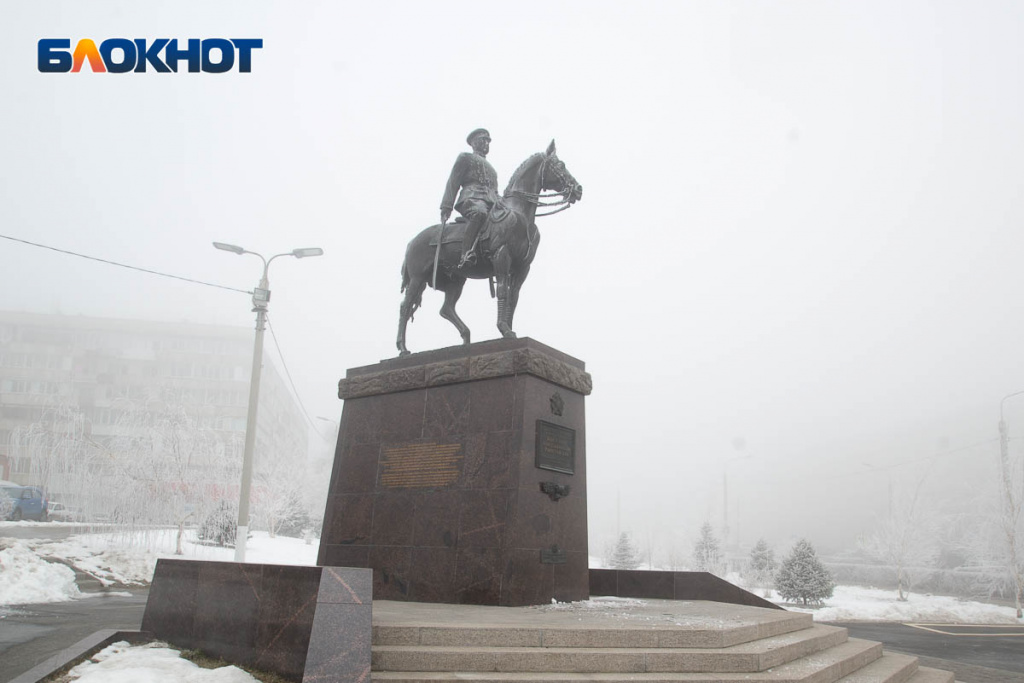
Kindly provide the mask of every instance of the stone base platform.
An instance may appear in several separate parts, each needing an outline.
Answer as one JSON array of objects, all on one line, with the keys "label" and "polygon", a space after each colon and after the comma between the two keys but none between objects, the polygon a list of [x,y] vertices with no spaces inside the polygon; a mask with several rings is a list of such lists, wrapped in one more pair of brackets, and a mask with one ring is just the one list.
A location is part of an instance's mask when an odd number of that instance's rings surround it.
[{"label": "stone base platform", "polygon": [[514,681],[572,682],[589,681],[713,682],[892,683],[953,683],[953,674],[919,666],[916,657],[883,652],[879,643],[848,638],[844,628],[814,624],[809,614],[714,602],[607,598],[578,603],[515,607],[470,606],[377,601],[373,603],[372,680],[408,683],[447,681],[509,682]]}]

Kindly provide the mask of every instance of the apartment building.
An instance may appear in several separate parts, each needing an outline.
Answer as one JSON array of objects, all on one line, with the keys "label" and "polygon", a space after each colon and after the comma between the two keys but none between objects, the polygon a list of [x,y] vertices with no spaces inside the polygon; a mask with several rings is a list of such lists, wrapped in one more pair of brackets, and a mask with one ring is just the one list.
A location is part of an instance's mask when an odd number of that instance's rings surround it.
[{"label": "apartment building", "polygon": [[[220,444],[216,458],[239,458],[245,435],[254,330],[250,328],[0,311],[0,479],[47,487],[58,499],[66,486],[52,471],[44,473],[38,465],[42,435],[59,445],[73,442],[91,452],[106,452],[116,461],[117,454],[108,452],[130,442],[134,432],[145,428],[147,411],[166,410],[168,405],[184,406],[196,426]],[[261,382],[256,454],[257,463],[267,458],[305,459],[307,452],[307,425],[295,400],[273,362],[265,355]]]}]

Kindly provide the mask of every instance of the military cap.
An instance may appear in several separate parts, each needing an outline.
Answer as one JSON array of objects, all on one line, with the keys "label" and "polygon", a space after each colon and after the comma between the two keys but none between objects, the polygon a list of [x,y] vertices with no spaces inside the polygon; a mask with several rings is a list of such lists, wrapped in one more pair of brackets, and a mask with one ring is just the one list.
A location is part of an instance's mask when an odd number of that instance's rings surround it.
[{"label": "military cap", "polygon": [[485,128],[479,128],[474,130],[467,136],[466,140],[468,144],[472,145],[473,139],[481,135],[484,135],[490,138],[490,134]]}]

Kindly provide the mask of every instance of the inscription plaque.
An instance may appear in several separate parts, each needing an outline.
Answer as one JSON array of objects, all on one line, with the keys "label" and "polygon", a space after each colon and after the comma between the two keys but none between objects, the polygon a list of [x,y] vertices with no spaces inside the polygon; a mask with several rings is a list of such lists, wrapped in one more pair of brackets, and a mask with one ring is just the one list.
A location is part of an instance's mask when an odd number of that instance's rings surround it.
[{"label": "inscription plaque", "polygon": [[541,420],[537,420],[536,427],[535,464],[537,468],[570,474],[575,474],[575,430],[557,425]]},{"label": "inscription plaque", "polygon": [[541,555],[540,562],[543,564],[563,564],[567,563],[567,555],[566,551],[561,549],[556,545],[552,545],[549,549],[541,549],[540,554]]},{"label": "inscription plaque", "polygon": [[381,486],[389,488],[439,487],[447,486],[456,482],[459,476],[462,457],[460,453],[461,444],[411,443],[387,446],[383,446],[382,460],[383,468],[380,482]]}]

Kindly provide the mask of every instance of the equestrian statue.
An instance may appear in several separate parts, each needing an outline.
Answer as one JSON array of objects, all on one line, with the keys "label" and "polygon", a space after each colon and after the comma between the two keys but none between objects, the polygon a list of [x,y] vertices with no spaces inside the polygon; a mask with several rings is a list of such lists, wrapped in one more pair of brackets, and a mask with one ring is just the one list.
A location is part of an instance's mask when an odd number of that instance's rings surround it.
[{"label": "equestrian statue", "polygon": [[[466,138],[474,152],[459,155],[451,172],[441,205],[441,223],[424,229],[408,243],[402,269],[402,291],[404,295],[400,310],[397,346],[401,356],[410,353],[406,345],[406,326],[422,303],[422,294],[428,284],[446,295],[439,314],[457,327],[464,344],[470,344],[470,331],[454,309],[467,279],[489,279],[492,283],[491,294],[497,298],[497,328],[505,338],[515,338],[512,324],[521,288],[536,254],[540,238],[534,219],[564,210],[582,198],[582,188],[559,158],[553,140],[545,152],[533,154],[515,171],[503,195],[497,196],[497,174],[486,159],[491,139],[486,129],[476,129]],[[451,224],[447,222],[454,207],[462,215]],[[558,207],[538,214],[537,207]]]}]

